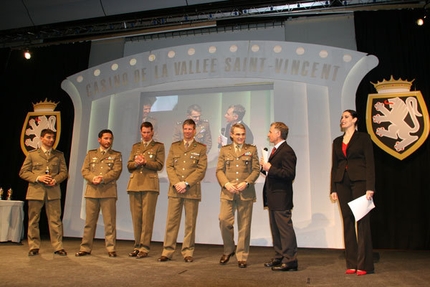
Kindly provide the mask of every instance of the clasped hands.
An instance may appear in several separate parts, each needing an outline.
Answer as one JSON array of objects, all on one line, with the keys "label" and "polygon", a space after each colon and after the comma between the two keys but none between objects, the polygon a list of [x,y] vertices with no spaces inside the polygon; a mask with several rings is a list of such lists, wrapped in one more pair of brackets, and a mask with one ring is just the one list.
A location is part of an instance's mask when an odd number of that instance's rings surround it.
[{"label": "clasped hands", "polygon": [[177,192],[180,193],[185,193],[187,189],[187,186],[185,182],[180,182],[174,185],[174,186]]},{"label": "clasped hands", "polygon": [[38,182],[43,183],[46,185],[50,186],[54,186],[56,184],[56,180],[50,175],[48,174],[43,175],[38,177]]},{"label": "clasped hands", "polygon": [[99,185],[103,180],[103,176],[99,175],[100,176],[94,176],[92,180],[92,183],[95,185]]},{"label": "clasped hands", "polygon": [[134,163],[135,161],[136,167],[138,166],[145,165],[146,165],[147,162],[144,156],[142,155],[136,155],[135,158]]},{"label": "clasped hands", "polygon": [[229,192],[238,194],[244,190],[247,186],[247,184],[246,182],[242,182],[236,185],[230,182],[227,182],[224,187],[229,191]]}]

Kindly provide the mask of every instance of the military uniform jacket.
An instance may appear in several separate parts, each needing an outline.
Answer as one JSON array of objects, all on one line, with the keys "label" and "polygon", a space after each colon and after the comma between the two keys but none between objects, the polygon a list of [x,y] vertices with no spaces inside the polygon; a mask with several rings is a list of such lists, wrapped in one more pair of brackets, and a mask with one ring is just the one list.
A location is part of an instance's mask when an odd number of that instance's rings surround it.
[{"label": "military uniform jacket", "polygon": [[[166,162],[166,169],[170,184],[168,195],[170,197],[177,197],[201,200],[201,182],[204,178],[207,167],[207,160],[206,147],[205,145],[194,140],[187,150],[185,150],[183,140],[172,143],[169,152]],[[173,185],[183,181],[189,184],[186,192],[181,194],[178,193]]]},{"label": "military uniform jacket", "polygon": [[[62,198],[61,197],[60,183],[67,179],[68,173],[64,155],[61,151],[52,149],[48,158],[40,148],[29,152],[20,170],[19,175],[21,178],[29,182],[26,197],[27,200],[44,200],[46,194],[49,201]],[[37,177],[45,174],[46,168],[48,166],[51,177],[56,181],[55,186],[49,186],[42,183],[36,182]]]},{"label": "military uniform jacket", "polygon": [[[209,121],[205,119],[199,120],[199,124],[196,124],[196,131],[195,140],[206,145],[207,151],[208,154],[210,150],[212,145],[212,140],[210,128]],[[176,123],[173,137],[172,141],[174,142],[179,141],[183,139],[183,130],[182,126],[183,122],[181,121]]]},{"label": "military uniform jacket", "polygon": [[[122,170],[122,157],[120,152],[110,149],[103,155],[102,154],[99,149],[89,150],[86,156],[81,171],[82,174],[87,183],[85,195],[86,198],[117,198],[117,186],[116,182],[120,175]],[[98,185],[94,185],[92,181],[94,177],[99,175],[103,176],[103,181]]]},{"label": "military uniform jacket", "polygon": [[225,188],[225,184],[229,182],[235,185],[244,182],[248,182],[249,186],[240,193],[241,200],[255,200],[256,198],[254,182],[258,179],[260,171],[257,148],[253,145],[247,144],[243,144],[242,148],[240,153],[236,154],[235,149],[233,144],[228,144],[230,145],[223,146],[220,150],[216,172],[217,179],[221,186],[221,199],[233,200],[234,195]]},{"label": "military uniform jacket", "polygon": [[[131,173],[126,191],[133,192],[148,191],[155,192],[159,192],[159,183],[158,172],[164,167],[165,153],[165,148],[163,143],[152,141],[145,148],[142,142],[136,143],[133,145],[127,165],[127,170]],[[144,155],[146,161],[146,165],[136,166],[134,160],[135,156],[140,154]]]}]

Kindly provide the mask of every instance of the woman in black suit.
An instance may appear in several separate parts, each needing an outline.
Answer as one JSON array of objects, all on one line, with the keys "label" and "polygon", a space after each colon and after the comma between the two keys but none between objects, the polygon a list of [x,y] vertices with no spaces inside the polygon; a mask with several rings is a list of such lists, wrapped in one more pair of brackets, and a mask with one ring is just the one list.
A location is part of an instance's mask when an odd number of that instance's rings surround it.
[{"label": "woman in black suit", "polygon": [[352,274],[363,275],[374,272],[372,243],[370,227],[370,218],[368,214],[357,222],[357,236],[356,232],[354,215],[347,203],[365,194],[368,201],[373,197],[375,186],[375,174],[372,142],[368,134],[356,131],[356,127],[358,119],[355,111],[351,110],[347,110],[343,112],[340,122],[341,128],[344,132],[343,136],[337,137],[333,142],[332,160],[331,181],[331,199],[335,201],[339,200],[344,226],[344,237],[346,264],[347,266],[346,274]]}]

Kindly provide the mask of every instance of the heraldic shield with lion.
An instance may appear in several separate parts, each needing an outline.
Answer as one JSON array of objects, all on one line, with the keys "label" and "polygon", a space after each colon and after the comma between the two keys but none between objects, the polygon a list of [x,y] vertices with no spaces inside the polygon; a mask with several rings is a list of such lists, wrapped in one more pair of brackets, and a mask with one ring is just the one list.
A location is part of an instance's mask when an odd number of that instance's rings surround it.
[{"label": "heraldic shield with lion", "polygon": [[384,80],[373,84],[378,93],[368,95],[366,115],[366,123],[368,132],[375,144],[391,155],[401,160],[403,160],[417,150],[425,141],[429,132],[429,114],[423,97],[420,91],[410,91],[411,86],[413,81],[406,81],[401,79],[395,80],[392,75],[389,81]]}]

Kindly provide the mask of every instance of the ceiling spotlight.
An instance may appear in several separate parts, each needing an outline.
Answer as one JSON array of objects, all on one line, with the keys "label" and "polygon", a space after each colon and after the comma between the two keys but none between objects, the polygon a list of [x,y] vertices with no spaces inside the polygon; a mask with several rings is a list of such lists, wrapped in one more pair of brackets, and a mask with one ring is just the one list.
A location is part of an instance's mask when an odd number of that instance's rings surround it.
[{"label": "ceiling spotlight", "polygon": [[29,60],[31,57],[31,52],[30,54],[29,50],[26,50],[24,53],[24,55],[25,59]]},{"label": "ceiling spotlight", "polygon": [[420,26],[424,25],[424,21],[426,20],[426,15],[425,15],[422,17],[417,19],[416,23],[419,27]]}]

